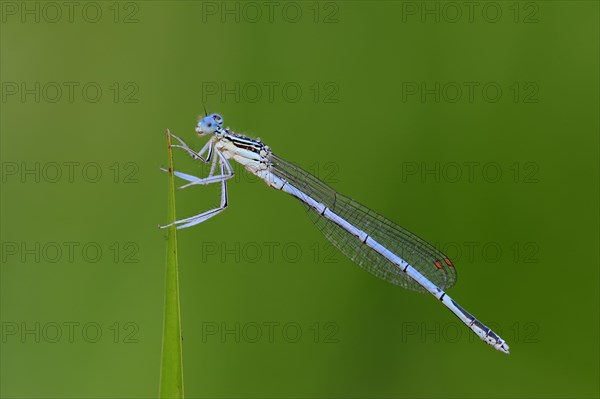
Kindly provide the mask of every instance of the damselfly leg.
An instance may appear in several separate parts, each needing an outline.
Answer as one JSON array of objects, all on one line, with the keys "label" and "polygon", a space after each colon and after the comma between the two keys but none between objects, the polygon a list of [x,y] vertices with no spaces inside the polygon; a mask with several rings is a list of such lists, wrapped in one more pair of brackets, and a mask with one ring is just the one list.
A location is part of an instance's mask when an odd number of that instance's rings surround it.
[{"label": "damselfly leg", "polygon": [[[223,211],[227,206],[228,201],[227,188],[227,180],[234,175],[232,167],[227,160],[221,153],[217,152],[217,157],[213,157],[211,168],[208,177],[202,178],[173,170],[174,175],[189,182],[189,183],[178,188],[182,189],[194,185],[207,185],[213,183],[221,182],[221,201],[220,206],[196,215],[183,219],[177,220],[171,223],[158,227],[165,228],[174,225],[179,229],[190,227],[203,222]],[[173,145],[173,147],[180,148],[185,150],[196,159],[201,159],[206,162],[201,155],[208,148],[208,144],[204,146],[200,153],[196,153],[187,146],[182,140],[171,134],[173,136],[179,140],[182,145]],[[216,176],[214,174],[217,163],[219,164],[220,170],[220,174]],[[167,169],[161,168],[161,170],[168,172]],[[213,153],[211,149],[209,157]]]},{"label": "damselfly leg", "polygon": [[[212,163],[210,172],[208,177],[204,178],[199,178],[179,172],[175,172],[175,175],[179,177],[189,181],[189,183],[178,188],[182,189],[194,185],[205,185],[229,179],[234,176],[233,170],[230,164],[220,152],[217,152],[217,157],[214,158]],[[214,177],[214,169],[217,163],[217,160],[221,167],[221,174]]]},{"label": "damselfly leg", "polygon": [[[194,160],[198,159],[205,163],[209,163],[212,153],[212,144],[210,141],[206,143],[204,147],[198,152],[196,152],[189,147],[182,139],[168,131],[169,135],[177,140],[181,144],[172,144],[171,147],[174,148],[178,148],[182,149],[188,153]],[[209,156],[205,159],[202,155],[209,149]]]}]

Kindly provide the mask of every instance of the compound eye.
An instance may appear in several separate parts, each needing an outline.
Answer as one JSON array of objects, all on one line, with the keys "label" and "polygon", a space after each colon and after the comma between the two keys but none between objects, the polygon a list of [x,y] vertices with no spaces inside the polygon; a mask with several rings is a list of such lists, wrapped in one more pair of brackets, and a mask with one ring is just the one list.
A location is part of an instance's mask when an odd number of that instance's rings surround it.
[{"label": "compound eye", "polygon": [[202,119],[198,124],[197,130],[199,133],[206,134],[212,134],[219,130],[219,126],[211,116]]},{"label": "compound eye", "polygon": [[213,134],[219,132],[223,129],[223,119],[220,115],[215,113],[202,118],[198,123],[196,128],[196,132],[201,135],[208,134]]}]

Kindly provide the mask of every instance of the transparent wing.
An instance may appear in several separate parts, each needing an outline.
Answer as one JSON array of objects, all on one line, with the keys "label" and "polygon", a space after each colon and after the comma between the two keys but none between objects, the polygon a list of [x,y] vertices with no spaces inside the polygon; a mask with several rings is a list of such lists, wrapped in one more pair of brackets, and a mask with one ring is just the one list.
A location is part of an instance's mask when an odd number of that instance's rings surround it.
[{"label": "transparent wing", "polygon": [[[338,193],[322,181],[295,165],[273,154],[269,155],[272,173],[288,182],[351,223],[392,252],[406,261],[434,284],[444,290],[453,286],[456,280],[456,271],[451,261],[441,252],[421,238],[357,202]],[[309,212],[316,225],[337,248],[354,262],[374,275],[384,280],[411,290],[425,292],[423,288],[387,259],[336,224],[309,208]]]}]

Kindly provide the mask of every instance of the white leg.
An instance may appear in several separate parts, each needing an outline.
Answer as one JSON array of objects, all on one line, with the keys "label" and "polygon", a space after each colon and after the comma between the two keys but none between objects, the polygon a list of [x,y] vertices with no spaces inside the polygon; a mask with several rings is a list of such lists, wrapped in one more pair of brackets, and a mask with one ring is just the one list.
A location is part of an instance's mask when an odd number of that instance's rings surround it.
[{"label": "white leg", "polygon": [[[217,156],[218,157],[214,158],[213,165],[211,168],[211,172],[207,178],[196,178],[190,175],[185,175],[185,178],[180,172],[176,172],[176,176],[183,178],[190,182],[178,188],[182,189],[194,185],[205,185],[217,182],[226,180],[234,176],[233,170],[231,166],[225,157],[218,151],[216,151]],[[211,176],[214,171],[214,166],[217,160],[221,161],[220,162],[221,170],[221,174],[216,176]]]},{"label": "white leg", "polygon": [[199,153],[199,155],[205,154],[203,153],[208,150],[208,154],[206,158],[206,162],[211,162],[209,161],[213,158],[212,157],[214,146],[212,142],[212,140],[209,140],[204,146]]},{"label": "white leg", "polygon": [[[201,180],[201,178],[181,172],[175,171],[173,171],[173,174],[178,177],[187,181],[192,182],[199,180]],[[216,164],[216,158],[215,158],[212,163],[208,177],[210,177],[214,176],[214,172]],[[161,166],[160,170],[167,172],[169,172],[169,170]]]},{"label": "white leg", "polygon": [[209,174],[209,176],[213,176],[214,174],[216,163],[214,162],[212,162],[211,167]]},{"label": "white leg", "polygon": [[[181,144],[172,144],[171,147],[174,148],[179,148],[185,150],[188,154],[192,156],[193,159],[200,159],[202,162],[209,163],[212,156],[213,150],[213,145],[212,140],[209,140],[199,152],[196,152],[189,147],[183,140],[174,134],[169,131],[169,135],[177,140]],[[208,150],[209,153],[207,158],[203,158],[203,154]]]},{"label": "white leg", "polygon": [[[221,203],[219,207],[209,210],[200,214],[196,215],[183,219],[178,220],[163,226],[158,226],[161,228],[165,228],[173,225],[177,225],[177,229],[181,229],[193,226],[203,222],[216,215],[223,211],[228,205],[227,185],[226,179],[221,179]],[[225,170],[224,163],[220,162],[221,175],[225,175]]]},{"label": "white leg", "polygon": [[[218,156],[214,158],[211,167],[208,177],[204,178],[200,178],[195,176],[180,172],[176,171],[173,171],[174,175],[180,178],[191,183],[189,183],[179,187],[179,189],[187,188],[192,185],[207,185],[213,183],[219,182],[231,178],[234,174],[230,164],[222,154],[217,151]],[[225,164],[226,169],[226,173],[221,173],[220,175],[214,176],[214,171],[218,160],[221,165]],[[160,169],[168,173],[168,169],[162,168]]]}]

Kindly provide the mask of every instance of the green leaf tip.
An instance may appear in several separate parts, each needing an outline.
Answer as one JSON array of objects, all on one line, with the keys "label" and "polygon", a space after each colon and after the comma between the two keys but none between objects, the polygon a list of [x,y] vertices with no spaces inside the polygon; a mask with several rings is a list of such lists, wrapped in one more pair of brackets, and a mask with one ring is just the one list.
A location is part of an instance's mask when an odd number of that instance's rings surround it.
[{"label": "green leaf tip", "polygon": [[[177,241],[176,226],[172,225],[167,228],[166,269],[166,281],[163,336],[162,345],[162,354],[159,393],[159,399],[178,399],[184,397],[183,382],[183,367],[181,326],[179,292],[179,276],[177,252]],[[168,220],[172,221],[176,220],[175,203],[175,189],[173,160],[170,131],[166,130],[168,158]]]}]

